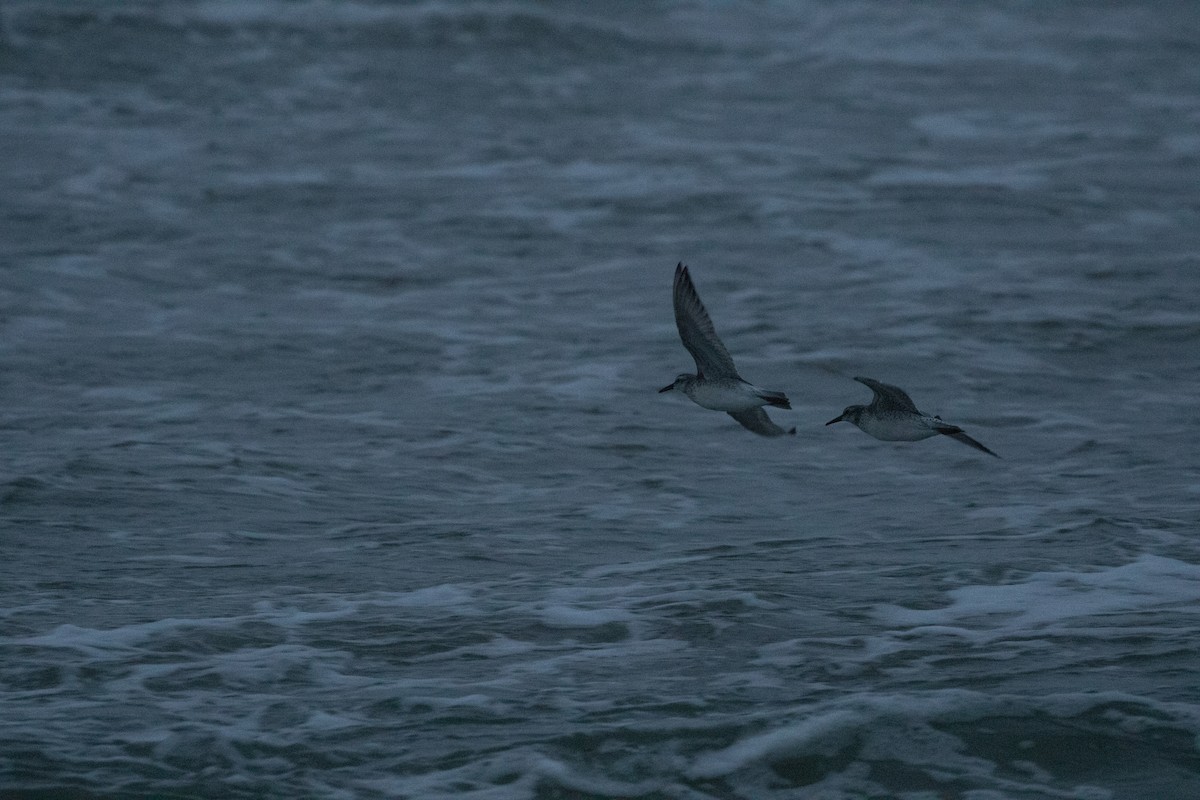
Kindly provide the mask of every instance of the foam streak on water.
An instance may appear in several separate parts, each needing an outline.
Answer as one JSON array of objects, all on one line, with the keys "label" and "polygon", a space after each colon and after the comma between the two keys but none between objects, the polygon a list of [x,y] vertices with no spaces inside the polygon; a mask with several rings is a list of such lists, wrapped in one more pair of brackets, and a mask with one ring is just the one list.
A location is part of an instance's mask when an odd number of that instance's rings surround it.
[{"label": "foam streak on water", "polygon": [[[1133,800],[1200,796],[1200,481],[1195,398],[1200,391],[1200,135],[1199,21],[1185,6],[880,3],[563,3],[11,1],[0,6],[0,443],[0,798],[38,798],[821,798]],[[794,410],[771,413],[797,436],[768,441],[658,388],[692,365],[671,319],[671,274],[682,259],[746,379],[787,392]],[[959,423],[1003,457],[995,460],[943,439],[892,445],[825,421],[869,396],[854,374],[902,385],[922,410]]]}]

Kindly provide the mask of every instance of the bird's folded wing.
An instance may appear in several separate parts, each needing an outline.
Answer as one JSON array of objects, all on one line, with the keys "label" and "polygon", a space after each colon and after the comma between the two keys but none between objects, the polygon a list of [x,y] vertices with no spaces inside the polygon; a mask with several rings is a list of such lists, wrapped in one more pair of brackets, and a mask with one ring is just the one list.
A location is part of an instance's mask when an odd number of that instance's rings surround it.
[{"label": "bird's folded wing", "polygon": [[956,426],[947,426],[937,428],[938,432],[958,441],[995,457],[1000,458],[997,454],[973,438],[968,435],[960,428]]},{"label": "bird's folded wing", "polygon": [[775,424],[761,407],[757,407],[748,410],[728,412],[730,416],[747,429],[762,436],[776,436],[796,433],[794,428],[787,430]]}]

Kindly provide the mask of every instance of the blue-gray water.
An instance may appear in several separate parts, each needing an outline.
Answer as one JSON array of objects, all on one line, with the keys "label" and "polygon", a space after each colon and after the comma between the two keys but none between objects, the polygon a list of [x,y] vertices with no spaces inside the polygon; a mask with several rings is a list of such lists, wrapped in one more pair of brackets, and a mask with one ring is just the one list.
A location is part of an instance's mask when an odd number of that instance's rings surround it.
[{"label": "blue-gray water", "polygon": [[[645,798],[1166,799],[1200,797],[1200,19],[1189,3],[896,2],[678,3],[70,2],[11,0],[0,7],[0,797],[24,800],[107,798]],[[766,440],[659,388],[692,365],[671,320],[670,276],[686,260],[717,326],[748,380],[790,394],[794,409],[770,413],[798,435]],[[1002,455],[999,461],[948,439],[889,445],[827,420],[870,396],[854,374],[892,382]]]}]

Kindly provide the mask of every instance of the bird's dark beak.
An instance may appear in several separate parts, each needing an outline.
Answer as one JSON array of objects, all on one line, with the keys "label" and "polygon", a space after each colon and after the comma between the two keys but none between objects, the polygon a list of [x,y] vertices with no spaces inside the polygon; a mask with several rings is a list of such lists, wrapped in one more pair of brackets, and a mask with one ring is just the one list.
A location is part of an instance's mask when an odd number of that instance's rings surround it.
[{"label": "bird's dark beak", "polygon": [[674,389],[674,383],[666,386],[658,390],[658,393],[663,393]]},{"label": "bird's dark beak", "polygon": [[841,415],[837,417],[824,424],[827,426],[845,420],[845,415]]}]

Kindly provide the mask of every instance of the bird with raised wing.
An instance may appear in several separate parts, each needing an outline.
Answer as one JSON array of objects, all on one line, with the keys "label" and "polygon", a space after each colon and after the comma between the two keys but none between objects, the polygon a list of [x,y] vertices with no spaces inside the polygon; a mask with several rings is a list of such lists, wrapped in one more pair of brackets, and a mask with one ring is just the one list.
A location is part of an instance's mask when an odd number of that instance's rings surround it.
[{"label": "bird with raised wing", "polygon": [[825,424],[830,425],[842,421],[849,421],[874,438],[885,441],[918,441],[941,434],[998,458],[997,454],[965,433],[962,428],[942,421],[940,417],[927,415],[919,411],[907,393],[898,387],[864,377],[853,378],[870,388],[875,395],[869,405],[853,405],[846,407],[841,415]]},{"label": "bird with raised wing", "polygon": [[696,374],[679,374],[673,383],[659,390],[659,393],[678,389],[703,408],[726,412],[745,428],[759,435],[774,436],[795,433],[795,427],[787,431],[773,422],[762,408],[766,405],[787,409],[792,408],[787,397],[781,392],[760,389],[741,378],[727,349],[718,336],[691,279],[687,266],[679,262],[676,268],[673,286],[673,301],[676,324],[682,342],[696,363]]}]

